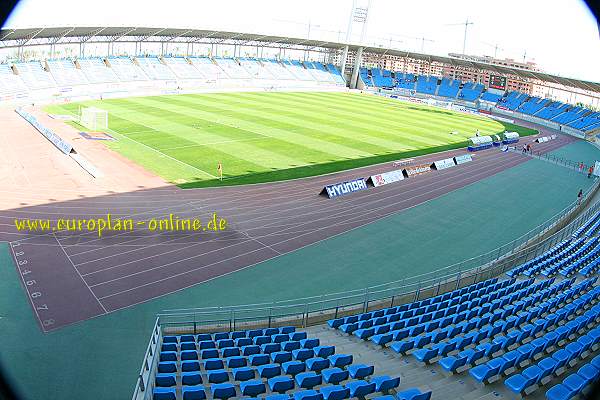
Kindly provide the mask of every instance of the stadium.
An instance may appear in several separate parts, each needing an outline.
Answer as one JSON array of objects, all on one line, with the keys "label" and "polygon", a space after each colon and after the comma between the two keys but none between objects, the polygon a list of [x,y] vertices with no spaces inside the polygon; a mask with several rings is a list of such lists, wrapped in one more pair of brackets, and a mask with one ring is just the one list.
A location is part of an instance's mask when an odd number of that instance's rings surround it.
[{"label": "stadium", "polygon": [[[460,24],[463,53],[425,51],[426,36],[417,39],[414,51],[390,41],[372,42],[364,35],[380,2],[349,0],[348,30],[319,35],[317,25],[309,22],[307,35],[230,29],[188,28],[166,17],[163,25],[82,24],[74,17],[72,25],[15,27],[9,24],[0,28],[0,207],[0,353],[1,399],[77,399],[178,400],[246,398],[277,399],[459,399],[463,400],[596,398],[600,371],[600,137],[600,82],[548,71],[530,60],[468,55],[465,49],[470,21]],[[211,5],[226,14],[226,5]]]}]

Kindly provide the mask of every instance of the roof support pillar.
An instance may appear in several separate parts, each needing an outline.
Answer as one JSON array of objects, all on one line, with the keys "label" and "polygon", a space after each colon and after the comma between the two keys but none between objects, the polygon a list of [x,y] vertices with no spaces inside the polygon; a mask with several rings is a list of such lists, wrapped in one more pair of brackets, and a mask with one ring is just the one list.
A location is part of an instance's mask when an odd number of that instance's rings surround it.
[{"label": "roof support pillar", "polygon": [[347,59],[348,51],[348,47],[347,44],[344,48],[341,60],[340,67],[340,71],[343,77],[345,77],[345,71]]},{"label": "roof support pillar", "polygon": [[358,74],[362,59],[363,47],[359,47],[356,53],[356,56],[352,73],[350,84],[350,88],[356,88],[357,86]]}]

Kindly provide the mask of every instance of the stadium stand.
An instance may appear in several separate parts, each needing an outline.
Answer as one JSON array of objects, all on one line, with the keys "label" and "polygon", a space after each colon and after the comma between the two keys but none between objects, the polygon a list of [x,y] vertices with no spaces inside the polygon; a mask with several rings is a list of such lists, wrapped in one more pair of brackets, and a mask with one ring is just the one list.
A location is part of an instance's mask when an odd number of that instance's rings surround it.
[{"label": "stadium stand", "polygon": [[549,120],[565,111],[568,107],[568,105],[557,101],[558,102],[553,102],[549,104],[533,115],[537,116],[537,117]]},{"label": "stadium stand", "polygon": [[282,62],[290,71],[297,79],[305,81],[314,81],[314,78],[299,61],[293,60],[283,60]]},{"label": "stadium stand", "polygon": [[164,57],[163,60],[167,66],[167,67],[171,69],[177,78],[182,79],[205,79],[204,74],[193,65],[184,58],[182,57]]},{"label": "stadium stand", "polygon": [[[443,97],[456,98],[459,92],[461,82],[458,80],[451,80],[447,78],[442,78],[440,86],[438,91],[438,95]],[[463,97],[464,100],[464,94]]]},{"label": "stadium stand", "polygon": [[498,105],[500,105],[508,109],[513,111],[517,109],[526,99],[528,95],[515,91],[512,91],[498,101]]},{"label": "stadium stand", "polygon": [[134,59],[134,63],[137,63],[144,71],[148,77],[152,80],[175,80],[176,78],[175,74],[164,64],[160,61],[158,57],[152,56],[146,57],[137,57]]},{"label": "stadium stand", "polygon": [[365,68],[360,68],[359,72],[360,78],[365,85],[369,87],[375,86],[374,85],[374,84],[370,74],[369,75],[369,71]]},{"label": "stadium stand", "polygon": [[290,80],[290,81],[295,79],[294,75],[285,67],[276,60],[267,59],[261,60],[265,68],[272,74],[274,78],[281,80]]},{"label": "stadium stand", "polygon": [[262,63],[255,59],[249,58],[239,58],[240,65],[245,68],[249,75],[254,79],[274,79],[274,76],[264,67]]},{"label": "stadium stand", "polygon": [[497,102],[502,98],[502,95],[494,93],[489,92],[485,91],[481,96],[481,99],[487,101],[496,103]]},{"label": "stadium stand", "polygon": [[215,57],[214,60],[221,68],[228,77],[232,79],[250,79],[251,77],[247,70],[240,65],[236,59],[230,58]]},{"label": "stadium stand", "polygon": [[332,64],[327,64],[326,67],[328,71],[334,75],[334,80],[339,84],[345,84],[345,80],[341,73],[337,68],[337,67]]},{"label": "stadium stand", "polygon": [[67,59],[61,59],[59,60],[48,60],[47,62],[48,68],[56,83],[60,87],[67,87],[77,85],[81,85],[89,83],[84,74],[78,67],[77,69],[73,60]]},{"label": "stadium stand", "polygon": [[15,63],[14,66],[19,76],[27,87],[31,89],[44,89],[56,87],[56,84],[51,74],[46,71],[38,61],[33,61],[31,62],[25,62]]},{"label": "stadium stand", "polygon": [[[160,346],[159,361],[154,381],[153,396],[154,400],[204,399],[210,396],[215,399],[224,399],[243,396],[256,397],[260,395],[273,399],[288,398],[342,399],[353,397],[363,398],[368,395],[377,394],[385,395],[399,387],[400,378],[383,375],[375,375],[375,366],[356,363],[352,354],[337,354],[335,346],[322,346],[318,338],[309,338],[305,332],[297,331],[294,326],[212,333],[173,335],[163,336]],[[421,391],[414,388],[401,392],[400,396],[411,396]]]},{"label": "stadium stand", "polygon": [[221,79],[225,77],[225,73],[222,68],[219,67],[217,63],[213,62],[210,58],[206,57],[192,57],[188,59],[192,62],[192,63],[207,79],[212,80]]},{"label": "stadium stand", "polygon": [[586,130],[590,127],[600,122],[600,112],[593,112],[588,114],[581,118],[574,120],[567,125],[577,129]]},{"label": "stadium stand", "polygon": [[393,81],[391,77],[390,71],[377,69],[376,68],[371,69],[371,73],[374,85],[380,87],[393,87]]},{"label": "stadium stand", "polygon": [[417,92],[431,95],[435,94],[437,87],[437,78],[433,76],[418,76],[416,88]]},{"label": "stadium stand", "polygon": [[90,58],[88,59],[81,59],[77,60],[80,67],[88,82],[93,83],[108,83],[117,82],[120,80],[112,68],[108,68],[102,59],[98,58]]},{"label": "stadium stand", "polygon": [[109,62],[110,67],[121,81],[125,82],[132,81],[144,81],[148,79],[143,70],[138,66],[134,64],[132,60],[128,57],[111,57],[107,59],[108,64]]},{"label": "stadium stand", "polygon": [[585,116],[589,111],[583,108],[576,106],[570,106],[565,112],[560,114],[550,120],[563,124],[567,124]]},{"label": "stadium stand", "polygon": [[530,97],[519,106],[516,111],[531,115],[535,114],[538,111],[547,105],[550,101],[535,97]]},{"label": "stadium stand", "polygon": [[27,88],[19,76],[14,73],[11,67],[7,64],[0,64],[0,96],[5,96],[25,94],[28,90]]},{"label": "stadium stand", "polygon": [[484,84],[469,82],[464,84],[458,95],[458,98],[467,101],[475,101],[481,94],[484,88]]},{"label": "stadium stand", "polygon": [[412,74],[406,73],[408,74],[404,74],[397,72],[396,73],[396,87],[405,89],[414,90],[415,88],[416,81],[416,77]]}]

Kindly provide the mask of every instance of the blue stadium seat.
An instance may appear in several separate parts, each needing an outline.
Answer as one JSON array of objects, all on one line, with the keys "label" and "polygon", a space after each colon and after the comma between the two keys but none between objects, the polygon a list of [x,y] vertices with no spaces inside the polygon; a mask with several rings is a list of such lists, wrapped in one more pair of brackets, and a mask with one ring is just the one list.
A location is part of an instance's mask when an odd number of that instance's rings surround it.
[{"label": "blue stadium seat", "polygon": [[295,387],[294,382],[292,379],[286,376],[279,376],[268,379],[268,383],[269,387],[272,392],[283,393],[289,390],[291,390]]},{"label": "blue stadium seat", "polygon": [[219,370],[215,370],[207,371],[208,383],[223,383],[228,381],[229,377],[227,371],[221,369]]},{"label": "blue stadium seat", "polygon": [[207,399],[204,387],[190,387],[184,386],[182,389],[182,396],[183,400],[203,400]]},{"label": "blue stadium seat", "polygon": [[255,375],[255,371],[253,368],[245,367],[241,367],[243,368],[238,368],[232,369],[232,373],[234,381],[244,381],[252,379],[254,379]]},{"label": "blue stadium seat", "polygon": [[322,400],[323,398],[322,394],[314,390],[302,390],[304,391],[299,391],[294,393],[293,395],[293,399],[296,400]]},{"label": "blue stadium seat", "polygon": [[176,390],[177,389],[173,388],[156,387],[153,391],[153,400],[176,400]]},{"label": "blue stadium seat", "polygon": [[293,376],[297,374],[306,370],[306,366],[304,362],[298,361],[289,361],[284,363],[283,362],[282,367],[284,374]]},{"label": "blue stadium seat", "polygon": [[375,386],[376,386],[374,382],[369,382],[362,380],[353,380],[344,386],[350,390],[350,397],[360,397],[358,398],[364,397],[370,394],[375,392]]},{"label": "blue stadium seat", "polygon": [[298,386],[302,388],[311,389],[315,386],[319,386],[322,382],[322,375],[311,371],[307,372],[300,373],[295,376],[295,380]]},{"label": "blue stadium seat", "polygon": [[248,396],[255,397],[261,394],[266,393],[266,388],[264,383],[260,380],[251,380],[245,381],[240,383],[240,391],[243,396]]},{"label": "blue stadium seat", "polygon": [[236,392],[235,388],[232,384],[226,383],[222,383],[216,384],[211,385],[211,389],[212,397],[218,399],[228,399],[236,396]]},{"label": "blue stadium seat", "polygon": [[279,364],[265,364],[267,365],[262,365],[257,368],[258,373],[261,378],[266,378],[268,379],[277,376],[281,374],[281,368]]},{"label": "blue stadium seat", "polygon": [[386,375],[378,376],[374,377],[369,381],[375,383],[375,392],[381,392],[385,393],[389,391],[398,387],[400,383],[400,377],[392,378]]},{"label": "blue stadium seat", "polygon": [[430,400],[431,396],[431,391],[426,392],[422,392],[417,388],[410,388],[412,389],[405,390],[397,393],[397,399],[400,400]]},{"label": "blue stadium seat", "polygon": [[182,380],[182,385],[193,386],[202,384],[202,378],[198,370],[195,372],[186,372],[181,374]]},{"label": "blue stadium seat", "polygon": [[323,377],[324,382],[336,385],[345,380],[349,378],[349,372],[338,367],[333,367],[335,368],[330,368],[322,370],[321,373]]},{"label": "blue stadium seat", "polygon": [[368,366],[364,364],[353,364],[348,366],[348,370],[350,375],[353,379],[363,379],[373,374],[374,372],[374,366]]},{"label": "blue stadium seat", "polygon": [[339,400],[348,399],[350,396],[350,390],[340,385],[335,385],[333,386],[325,386],[320,388],[319,391],[322,395],[324,400]]}]

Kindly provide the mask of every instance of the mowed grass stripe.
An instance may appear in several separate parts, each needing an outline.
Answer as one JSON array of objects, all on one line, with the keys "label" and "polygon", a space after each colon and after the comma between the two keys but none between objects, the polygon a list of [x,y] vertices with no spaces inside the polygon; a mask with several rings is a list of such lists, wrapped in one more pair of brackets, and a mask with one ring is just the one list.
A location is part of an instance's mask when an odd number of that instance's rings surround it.
[{"label": "mowed grass stripe", "polygon": [[[255,141],[244,144],[239,142],[227,143],[223,143],[229,147],[249,146],[257,150],[261,149],[265,151],[265,156],[260,158],[268,161],[271,157],[267,154],[279,154],[278,158],[284,158],[288,161],[288,165],[308,165],[308,164],[334,158],[334,156],[326,152],[309,148],[274,137],[263,135],[258,135],[267,140]],[[166,104],[159,107],[172,111],[177,110],[177,113],[185,113],[191,115],[201,114],[206,116],[209,108],[201,103],[195,103],[196,107],[185,101],[169,97],[167,98],[158,98],[146,99],[149,101],[155,101]],[[210,115],[214,118],[223,118],[228,113],[222,112],[220,113],[216,112]],[[268,168],[278,167],[278,166],[270,164],[263,165]],[[230,126],[225,126],[225,133]],[[198,110],[200,104],[202,111]],[[220,149],[221,144],[216,144]]]},{"label": "mowed grass stripe", "polygon": [[[188,105],[183,106],[179,106],[179,112],[188,111],[209,118],[219,118],[226,122],[246,130],[285,141],[317,151],[325,151],[336,157],[352,158],[369,156],[370,153],[332,142],[314,137],[301,134],[293,131],[294,127],[287,124],[282,124],[264,117],[258,116],[259,111],[254,112],[233,111],[214,103],[205,102],[199,99],[197,104],[202,104],[202,108],[192,108]],[[185,102],[185,100],[168,99],[161,99],[167,102]],[[323,131],[322,135],[326,135]]]},{"label": "mowed grass stripe", "polygon": [[[398,134],[398,126],[391,127],[382,119],[377,119],[376,124],[357,109],[350,111],[341,111],[331,106],[336,104],[321,104],[317,105],[279,98],[264,98],[259,94],[252,94],[244,93],[243,100],[256,106],[265,104],[285,110],[287,119],[301,124],[314,131],[325,129],[328,133],[345,138],[351,133],[352,140],[356,141],[358,146],[374,154],[378,154],[392,150],[408,150],[426,147],[432,144],[430,140],[424,140],[420,137],[412,138]],[[262,106],[260,110],[277,110]]]},{"label": "mowed grass stripe", "polygon": [[[388,119],[382,114],[381,118],[377,118],[377,123],[373,125],[373,117],[377,117],[377,113],[373,112],[366,113],[365,107],[358,107],[356,108],[348,108],[348,113],[344,113],[348,117],[347,121],[355,126],[359,126],[363,127],[371,134],[379,134],[384,133],[389,140],[396,141],[408,142],[421,149],[425,146],[436,145],[448,143],[448,130],[444,130],[442,135],[437,134],[430,129],[437,126],[424,118],[420,125],[427,125],[431,124],[431,127],[424,126],[419,126],[415,129],[401,129],[407,125],[408,116],[404,115],[395,115],[396,121],[393,120],[394,115],[387,110]],[[326,111],[328,115],[340,112],[330,108],[331,102],[314,102],[313,110],[319,110]],[[467,136],[454,135],[449,141],[463,141]],[[354,121],[368,121],[367,118],[371,118],[370,124],[360,125]],[[418,135],[420,132],[439,139],[433,139],[424,135]],[[309,103],[309,101],[305,101],[301,104]],[[410,139],[414,137],[417,139]]]},{"label": "mowed grass stripe", "polygon": [[[467,115],[433,107],[417,105],[407,104],[395,100],[382,98],[368,95],[347,94],[347,99],[341,98],[337,100],[339,104],[346,104],[352,107],[358,107],[364,112],[369,110],[369,114],[380,115],[388,115],[382,119],[392,122],[400,123],[405,126],[413,126],[415,131],[420,130],[424,133],[428,132],[434,134],[441,132],[446,134],[451,130],[457,130],[461,136],[468,137],[472,136],[477,128],[482,132],[497,133],[501,131],[502,125],[494,121],[487,119],[482,119],[474,120]],[[431,118],[431,113],[446,115],[453,118],[446,121],[440,121]],[[324,100],[309,93],[310,94],[302,94],[309,98],[313,98],[321,104],[327,104],[321,102],[329,100]],[[376,105],[369,102],[366,96],[374,97],[381,105]]]},{"label": "mowed grass stripe", "polygon": [[[301,108],[293,109],[282,104],[274,104],[249,98],[243,99],[227,98],[229,99],[219,99],[219,109],[224,110],[245,110],[253,115],[255,121],[260,117],[262,124],[271,123],[283,129],[331,143],[335,143],[371,154],[382,153],[399,146],[397,142],[385,141],[363,134],[359,127],[348,125],[348,121],[338,119],[333,116],[329,118],[320,118],[319,114]],[[192,99],[181,99],[190,106],[200,101],[204,109],[211,107],[213,103],[206,102],[202,99],[196,98]]]},{"label": "mowed grass stripe", "polygon": [[[182,114],[173,106],[160,106],[163,104],[150,98],[133,98],[124,100],[123,107],[127,108],[131,107],[133,112],[129,113],[127,118],[136,121],[143,120],[147,124],[151,126],[160,126],[162,131],[172,131],[179,136],[183,132],[191,133],[195,130],[191,126],[193,119],[186,114]],[[192,140],[192,146],[201,146],[213,148],[216,151],[223,152],[229,154],[235,158],[243,159],[255,166],[261,166],[267,168],[280,168],[294,164],[298,160],[270,151],[266,151],[245,143],[234,142],[221,145],[205,145],[202,143],[196,143]],[[171,155],[176,158],[183,150],[178,149],[176,150],[165,150],[165,153]],[[210,141],[224,140],[221,136],[210,134]],[[202,159],[202,153],[198,152],[198,159]],[[191,136],[200,139],[198,134]],[[185,121],[186,123],[176,122],[178,121]],[[214,164],[219,162],[215,159]],[[248,170],[255,170],[251,168]]]}]

